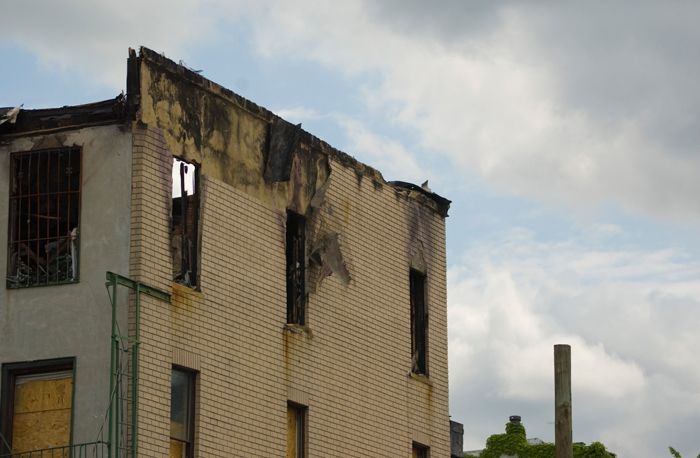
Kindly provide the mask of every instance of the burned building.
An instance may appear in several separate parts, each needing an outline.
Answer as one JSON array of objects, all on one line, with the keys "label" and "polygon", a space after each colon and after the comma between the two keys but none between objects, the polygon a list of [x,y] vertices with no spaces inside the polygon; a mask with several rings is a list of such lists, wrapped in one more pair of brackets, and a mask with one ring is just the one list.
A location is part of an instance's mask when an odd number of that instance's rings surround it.
[{"label": "burned building", "polygon": [[1,184],[0,211],[8,216],[5,251],[7,291],[0,300],[0,360],[2,364],[0,410],[0,456],[54,457],[85,453],[94,456],[253,456],[446,457],[450,455],[447,355],[445,225],[449,201],[421,187],[402,182],[386,182],[381,174],[265,109],[146,48],[129,54],[126,96],[88,105],[38,110],[0,109]]}]

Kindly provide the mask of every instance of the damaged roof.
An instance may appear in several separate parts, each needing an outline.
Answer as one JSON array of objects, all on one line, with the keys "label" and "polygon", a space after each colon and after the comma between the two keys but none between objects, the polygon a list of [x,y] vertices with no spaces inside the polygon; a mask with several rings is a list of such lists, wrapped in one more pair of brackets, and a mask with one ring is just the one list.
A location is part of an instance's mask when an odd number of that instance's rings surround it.
[{"label": "damaged roof", "polygon": [[406,194],[434,210],[442,216],[446,218],[451,201],[417,185],[400,181],[386,182],[379,171],[358,161],[353,157],[335,148],[301,128],[301,125],[292,125],[272,112],[205,78],[198,73],[163,56],[145,47],[141,47],[138,56],[133,49],[129,50],[130,58],[128,62],[127,95],[120,94],[113,99],[82,105],[47,109],[25,110],[20,107],[0,108],[0,136],[12,137],[37,132],[58,131],[71,128],[109,124],[133,120],[141,98],[139,81],[140,77],[138,62],[144,59],[158,66],[182,80],[200,87],[236,105],[251,114],[268,122],[275,131],[279,131],[281,137],[291,137],[292,141],[284,141],[277,145],[271,145],[279,154],[269,155],[266,167],[266,179],[272,181],[285,181],[288,177],[293,151],[288,151],[287,145],[297,145],[302,142],[336,160],[346,167],[353,168],[358,175],[368,178],[376,185],[380,184],[390,186],[397,192]]},{"label": "damaged roof", "polygon": [[[82,105],[57,108],[30,110],[25,110],[20,107],[14,108],[0,108],[0,115],[5,122],[0,122],[0,135],[24,135],[32,132],[60,130],[62,129],[114,123],[126,119],[126,112],[125,97],[121,94],[114,99]],[[18,110],[14,115],[14,121],[10,118],[12,110]]]}]

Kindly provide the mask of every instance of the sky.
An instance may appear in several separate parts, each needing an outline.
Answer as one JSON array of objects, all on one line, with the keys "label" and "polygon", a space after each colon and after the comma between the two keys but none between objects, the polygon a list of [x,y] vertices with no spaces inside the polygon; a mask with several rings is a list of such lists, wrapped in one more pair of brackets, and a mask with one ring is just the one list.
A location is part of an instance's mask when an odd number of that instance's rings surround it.
[{"label": "sky", "polygon": [[554,1],[388,0],[282,1],[190,0],[97,2],[85,0],[4,2],[0,25],[0,106],[39,108],[82,104],[113,98],[125,89],[127,49],[147,46],[276,113],[382,172],[386,179],[423,183],[453,201],[447,221],[450,406],[451,418],[464,424],[464,450],[482,449],[489,435],[503,432],[509,415],[521,415],[529,436],[554,441],[553,344],[571,344],[574,441],[600,441],[620,457],[667,457],[669,444],[686,457],[700,454],[700,178],[700,1]]}]

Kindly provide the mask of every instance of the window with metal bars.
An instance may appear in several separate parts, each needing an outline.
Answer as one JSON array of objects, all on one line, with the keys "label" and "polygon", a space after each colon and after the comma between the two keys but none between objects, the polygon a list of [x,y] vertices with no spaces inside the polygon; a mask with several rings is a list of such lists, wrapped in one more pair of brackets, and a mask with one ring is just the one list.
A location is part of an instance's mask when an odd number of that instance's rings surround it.
[{"label": "window with metal bars", "polygon": [[427,369],[427,311],[425,304],[425,285],[426,275],[411,268],[410,276],[411,323],[412,363],[411,372],[428,376]]},{"label": "window with metal bars", "polygon": [[287,324],[294,324],[305,325],[305,307],[306,303],[305,284],[305,219],[302,215],[289,211],[287,213],[286,236],[287,285]]},{"label": "window with metal bars", "polygon": [[81,148],[60,148],[27,152],[13,153],[10,159],[10,181],[9,234],[7,288],[13,288],[78,282],[79,227],[81,196]]}]

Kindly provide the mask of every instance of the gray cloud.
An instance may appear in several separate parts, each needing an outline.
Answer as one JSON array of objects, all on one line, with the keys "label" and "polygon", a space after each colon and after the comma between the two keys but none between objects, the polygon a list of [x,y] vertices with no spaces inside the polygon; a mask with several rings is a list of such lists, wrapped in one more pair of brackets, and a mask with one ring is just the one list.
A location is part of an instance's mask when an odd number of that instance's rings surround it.
[{"label": "gray cloud", "polygon": [[[537,98],[511,101],[490,98],[507,122],[511,113],[513,127],[532,130],[521,145],[511,144],[506,136],[500,140],[508,158],[481,172],[486,179],[497,185],[547,198],[554,195],[573,207],[615,200],[630,209],[654,215],[700,218],[700,208],[690,196],[700,191],[695,178],[700,170],[700,91],[696,90],[700,74],[700,34],[696,25],[700,5],[696,2],[663,3],[648,1],[631,4],[624,2],[406,2],[386,1],[372,3],[373,20],[404,36],[414,36],[416,42],[435,40],[456,58],[489,66],[506,56],[515,66],[493,67],[496,72],[530,72],[521,90],[532,92]],[[468,168],[478,167],[480,155],[493,155],[495,150],[477,140],[498,122],[498,115],[489,118],[488,109],[481,118],[477,115],[450,119],[466,134],[441,143],[439,138],[450,138],[432,124],[424,126],[439,134],[426,133],[426,143],[448,151],[459,151],[460,144],[469,149],[466,153],[452,153]],[[460,103],[466,111],[478,108],[479,94],[451,90],[455,103]],[[436,107],[423,100],[406,100],[406,110],[438,111],[434,116],[448,118],[440,112],[440,99],[435,98]],[[537,130],[527,129],[530,116],[536,116],[543,106],[554,123]],[[404,117],[406,123],[418,129],[424,120]],[[487,91],[502,82],[495,80],[482,89]],[[577,167],[576,162],[591,163],[590,167]],[[531,107],[515,113],[521,103]],[[476,75],[464,73],[466,80]]]},{"label": "gray cloud", "polygon": [[660,2],[551,2],[377,1],[345,1],[327,5],[310,2],[230,2],[215,0],[177,3],[158,1],[143,4],[132,0],[111,5],[80,0],[43,3],[39,15],[33,2],[9,2],[0,21],[0,38],[36,52],[41,64],[65,74],[76,73],[119,89],[123,89],[125,48],[145,44],[178,60],[189,60],[189,49],[214,39],[225,28],[244,18],[251,23],[258,52],[269,58],[314,60],[348,75],[371,77],[360,92],[371,115],[387,119],[422,139],[407,152],[447,155],[466,173],[476,173],[495,186],[584,209],[614,200],[625,208],[650,215],[700,219],[700,204],[695,197],[700,191],[700,93],[696,86],[700,76],[700,35],[694,21],[700,14],[700,4],[690,1]]},{"label": "gray cloud", "polygon": [[185,45],[201,43],[214,37],[216,19],[214,5],[205,9],[205,1],[159,0],[145,2],[126,0],[119,2],[96,2],[84,0],[69,0],[60,2],[39,2],[35,1],[9,2],[3,5],[3,13],[0,17],[0,38],[6,45],[13,44],[29,50],[36,55],[40,64],[60,74],[73,76],[77,74],[88,80],[114,87],[115,93],[123,89],[125,84],[125,64],[128,47],[138,48],[142,44],[165,53],[176,60],[188,58]]},{"label": "gray cloud", "polygon": [[680,252],[664,249],[656,251],[614,248],[591,250],[598,236],[582,233],[560,242],[540,242],[528,231],[513,229],[487,240],[474,240],[458,266],[451,269],[448,288],[449,293],[451,410],[454,419],[465,423],[470,449],[481,448],[487,436],[501,432],[508,415],[522,414],[529,436],[553,441],[553,384],[552,345],[565,342],[572,345],[574,439],[586,442],[601,441],[620,456],[652,457],[665,455],[669,444],[688,454],[697,453],[694,430],[700,429],[700,372],[693,349],[700,346],[698,308],[700,304],[700,285],[697,261]]},{"label": "gray cloud", "polygon": [[[75,0],[43,3],[41,16],[32,2],[9,2],[0,17],[0,39],[34,51],[42,64],[69,73],[76,72],[123,89],[125,49],[143,44],[177,59],[189,60],[188,51],[203,45],[243,16],[250,23],[257,54],[267,59],[313,61],[365,83],[358,93],[366,105],[369,121],[363,124],[346,118],[338,122],[348,132],[350,153],[385,161],[379,168],[388,176],[421,176],[433,154],[451,158],[456,167],[445,174],[477,174],[497,188],[585,209],[609,202],[654,217],[700,218],[700,122],[698,2],[450,2],[397,1],[267,2],[165,2],[99,4]],[[509,414],[522,414],[530,435],[552,441],[551,344],[568,340],[577,356],[574,414],[576,440],[600,440],[622,456],[665,456],[667,444],[676,446],[685,454],[697,453],[695,435],[700,426],[699,373],[692,349],[698,346],[699,267],[691,254],[670,250],[611,249],[590,238],[539,244],[529,232],[516,230],[475,242],[451,273],[449,289],[452,418],[466,423],[467,444],[479,449],[488,435],[501,432]],[[403,145],[367,128],[373,120],[392,123],[418,138],[417,144]],[[621,229],[607,227],[595,232],[601,239]],[[296,115],[315,116],[314,112],[301,110]]]}]

